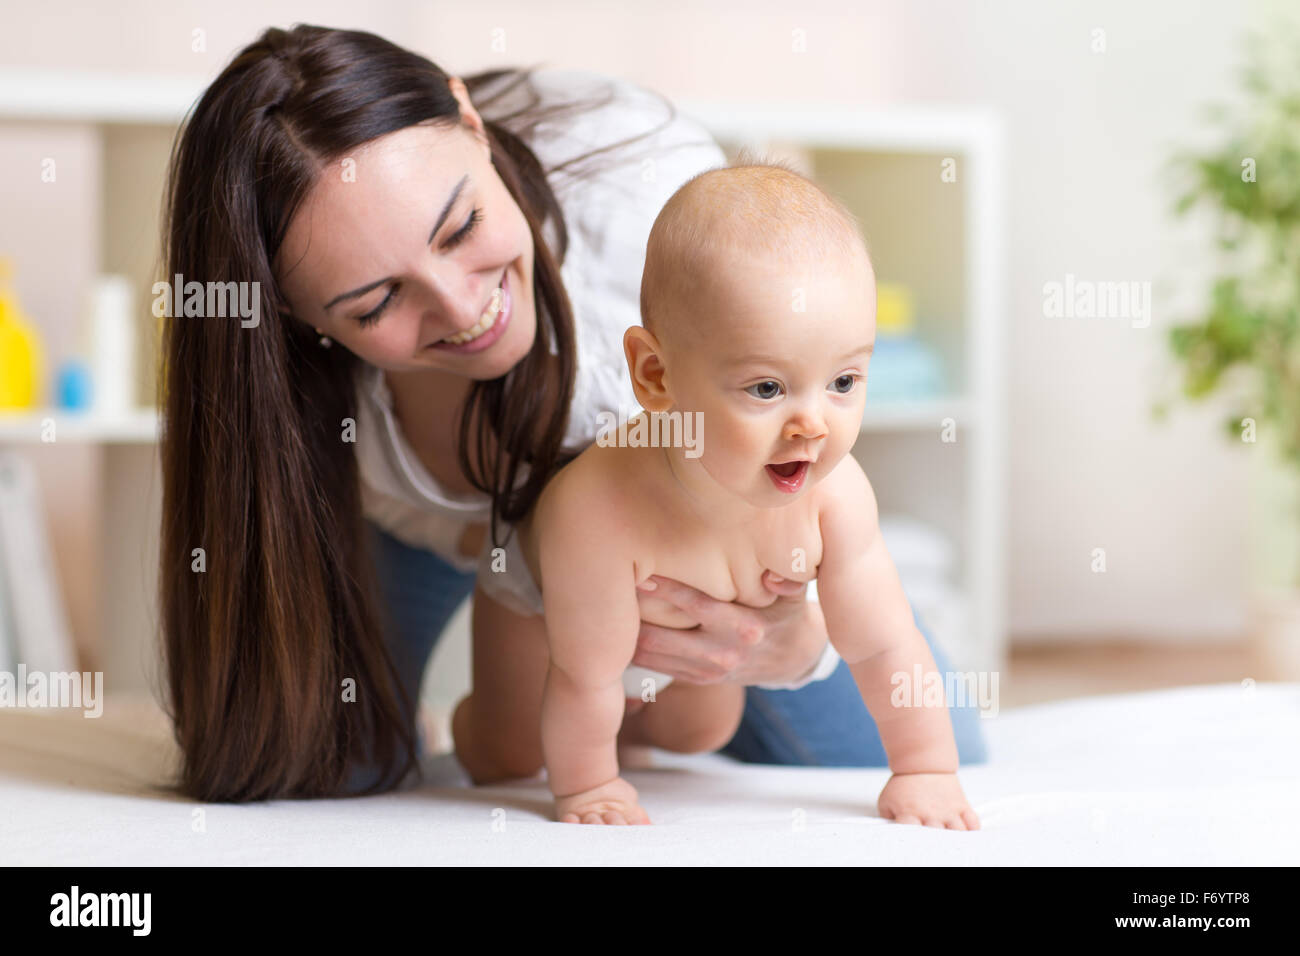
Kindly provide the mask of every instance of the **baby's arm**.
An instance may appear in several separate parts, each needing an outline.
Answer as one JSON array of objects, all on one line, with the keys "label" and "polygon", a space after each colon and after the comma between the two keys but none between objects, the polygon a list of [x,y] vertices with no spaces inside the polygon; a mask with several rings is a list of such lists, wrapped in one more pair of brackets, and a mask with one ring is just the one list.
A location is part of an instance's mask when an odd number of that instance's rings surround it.
[{"label": "baby's arm", "polygon": [[876,723],[894,775],[877,801],[882,816],[904,822],[916,822],[962,829],[976,829],[979,822],[957,783],[958,754],[947,706],[896,706],[892,700],[895,674],[904,674],[909,681],[914,679],[914,666],[920,663],[922,675],[937,671],[934,659],[917,625],[880,531],[876,499],[868,479],[855,459],[847,456],[827,483],[819,518],[823,542],[823,558],[819,568],[819,595],[831,643],[848,664],[865,704]]},{"label": "baby's arm", "polygon": [[630,530],[620,527],[618,504],[596,488],[588,475],[569,473],[555,479],[539,502],[533,522],[550,655],[541,714],[542,746],[557,819],[562,822],[605,823],[649,823],[633,787],[619,777],[617,738],[626,708],[622,674],[634,655],[640,622]]}]

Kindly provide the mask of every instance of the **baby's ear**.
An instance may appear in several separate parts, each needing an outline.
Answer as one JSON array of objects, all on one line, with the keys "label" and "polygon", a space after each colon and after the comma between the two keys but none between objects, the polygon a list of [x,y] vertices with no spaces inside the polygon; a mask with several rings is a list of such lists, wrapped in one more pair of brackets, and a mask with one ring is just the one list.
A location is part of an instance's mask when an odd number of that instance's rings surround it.
[{"label": "baby's ear", "polygon": [[642,326],[631,326],[624,332],[623,343],[632,385],[638,401],[646,410],[653,412],[670,410],[673,402],[666,380],[666,371],[661,355],[661,347],[656,337]]}]

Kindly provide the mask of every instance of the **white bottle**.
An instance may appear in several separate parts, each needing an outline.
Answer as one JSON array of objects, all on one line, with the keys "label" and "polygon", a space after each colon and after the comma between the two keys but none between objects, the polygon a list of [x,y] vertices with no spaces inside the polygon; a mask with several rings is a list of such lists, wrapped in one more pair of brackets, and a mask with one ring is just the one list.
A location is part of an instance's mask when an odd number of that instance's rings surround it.
[{"label": "white bottle", "polygon": [[122,418],[135,408],[135,369],[136,335],[134,316],[134,295],[130,280],[126,276],[111,274],[96,277],[89,293],[87,307],[87,359],[92,381],[91,413],[98,418]]}]

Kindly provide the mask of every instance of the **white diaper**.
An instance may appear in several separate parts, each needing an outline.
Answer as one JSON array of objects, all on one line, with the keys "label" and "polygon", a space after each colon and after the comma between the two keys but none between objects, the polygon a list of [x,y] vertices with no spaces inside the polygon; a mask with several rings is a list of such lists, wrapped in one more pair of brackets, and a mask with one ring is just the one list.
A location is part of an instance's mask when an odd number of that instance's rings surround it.
[{"label": "white diaper", "polygon": [[[520,545],[520,535],[517,530],[512,530],[499,555],[494,558],[492,542],[487,540],[480,555],[477,573],[478,583],[491,598],[521,616],[534,616],[543,614],[543,603],[540,591],[532,577]],[[672,677],[639,666],[629,666],[622,675],[626,697],[642,699],[647,691],[660,692],[672,682]]]},{"label": "white diaper", "polygon": [[672,677],[655,671],[637,666],[631,665],[624,671],[622,678],[626,696],[630,698],[650,700],[650,696],[646,691],[660,692],[673,681]]}]

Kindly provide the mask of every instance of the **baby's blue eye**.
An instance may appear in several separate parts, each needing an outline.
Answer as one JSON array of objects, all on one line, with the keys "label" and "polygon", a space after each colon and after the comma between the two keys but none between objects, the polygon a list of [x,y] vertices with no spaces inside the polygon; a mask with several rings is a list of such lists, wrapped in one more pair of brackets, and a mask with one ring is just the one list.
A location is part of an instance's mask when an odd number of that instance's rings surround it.
[{"label": "baby's blue eye", "polygon": [[845,394],[851,391],[857,380],[857,376],[849,374],[838,376],[833,384],[835,390],[841,394]]},{"label": "baby's blue eye", "polygon": [[[769,380],[747,387],[745,391],[757,398],[766,400],[777,397],[780,393],[780,385],[773,381]],[[755,390],[760,389],[765,391],[761,394]]]}]

